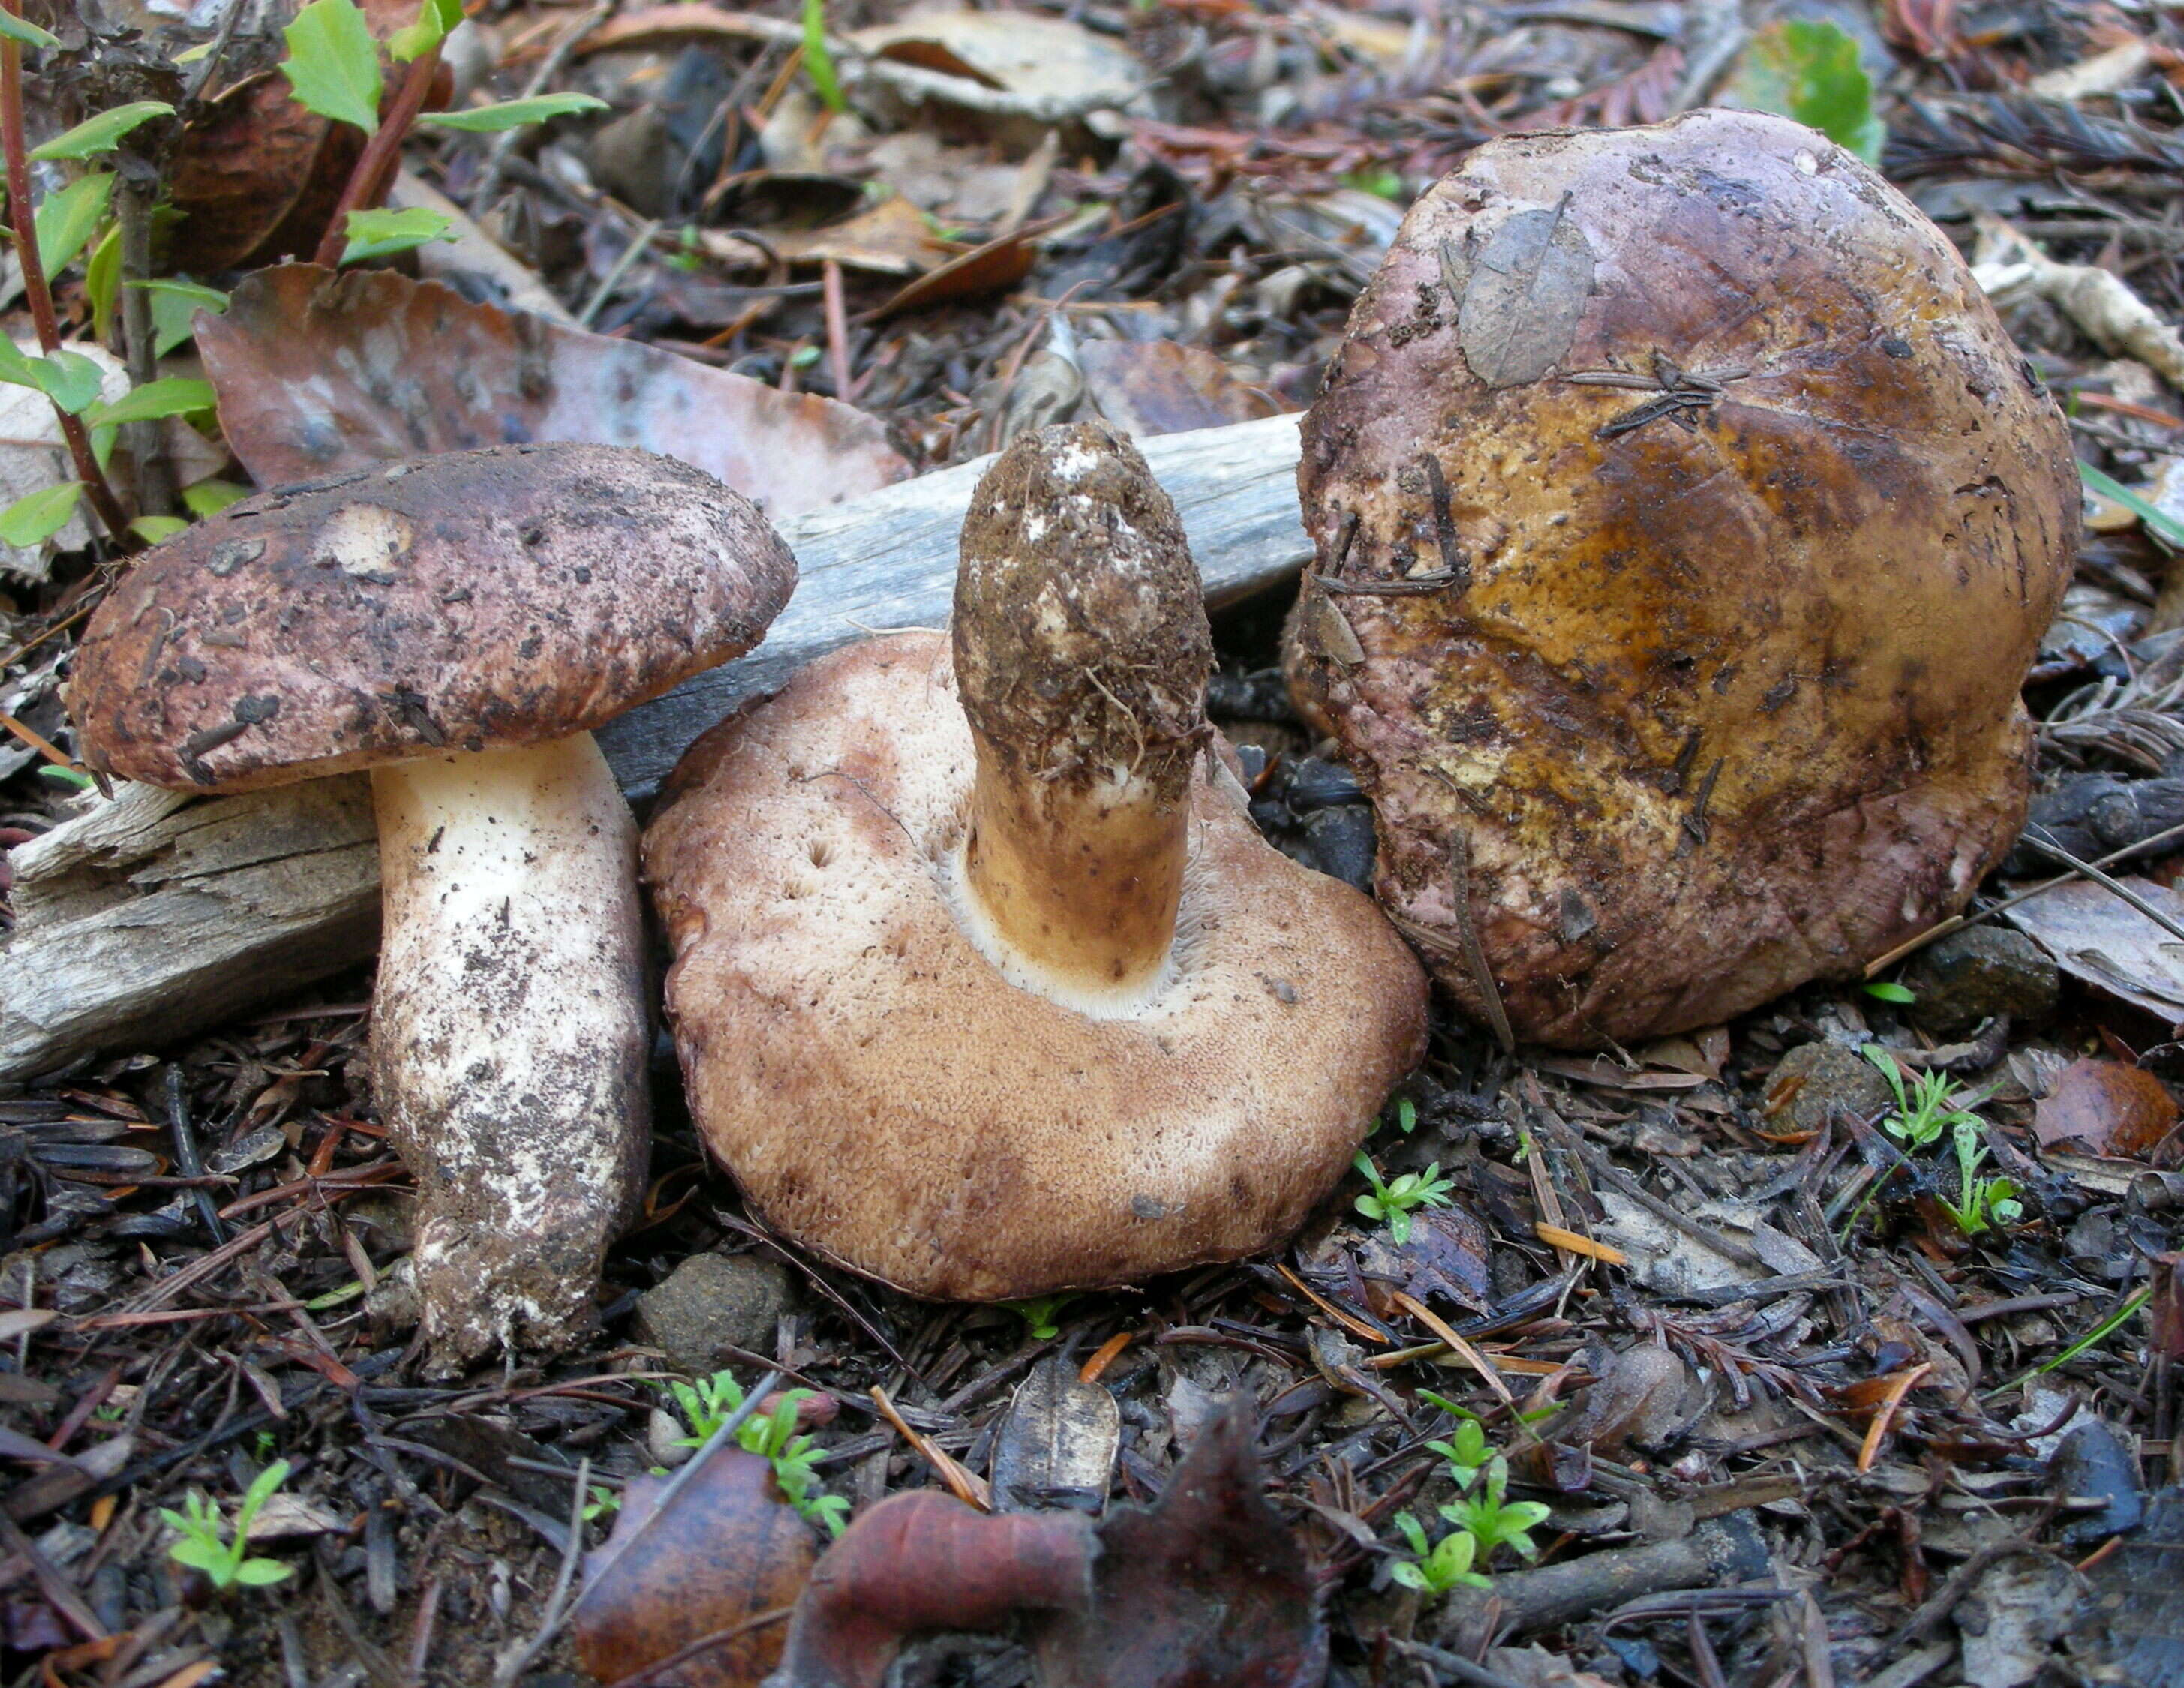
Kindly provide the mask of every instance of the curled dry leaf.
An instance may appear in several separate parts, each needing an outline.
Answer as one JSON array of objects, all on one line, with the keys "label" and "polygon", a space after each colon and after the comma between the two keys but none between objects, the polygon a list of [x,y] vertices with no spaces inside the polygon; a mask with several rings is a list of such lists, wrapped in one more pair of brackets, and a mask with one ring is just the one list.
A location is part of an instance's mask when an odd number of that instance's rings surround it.
[{"label": "curled dry leaf", "polygon": [[[2170,933],[2103,884],[2077,881],[2008,907],[2002,916],[2041,944],[2065,973],[2164,1019],[2184,1019],[2184,952]],[[2184,922],[2184,900],[2167,887],[2135,875],[2115,881],[2174,921]]]},{"label": "curled dry leaf", "polygon": [[2058,1077],[2053,1092],[2036,1103],[2034,1131],[2043,1147],[2074,1140],[2092,1154],[2128,1158],[2147,1156],[2176,1124],[2179,1117],[2178,1106],[2161,1082],[2150,1072],[2113,1061],[2083,1059],[2072,1062]]},{"label": "curled dry leaf", "polygon": [[782,393],[763,383],[649,348],[470,303],[448,287],[383,271],[332,272],[311,265],[287,265],[246,277],[223,317],[200,316],[197,337],[231,447],[261,485],[308,480],[394,458],[504,443],[578,442],[643,447],[688,462],[760,504],[776,521],[878,488],[909,473],[876,419],[830,398]]},{"label": "curled dry leaf", "polygon": [[1058,1353],[1038,1363],[1020,1386],[994,1446],[990,1481],[996,1507],[1006,1512],[1060,1507],[1095,1513],[1106,1499],[1119,1445],[1121,1417],[1113,1395],[1099,1383],[1085,1383],[1068,1359]]},{"label": "curled dry leaf", "polygon": [[1134,437],[1145,437],[1225,425],[1279,414],[1282,407],[1264,392],[1241,381],[1218,356],[1203,348],[1170,342],[1089,341],[1078,347],[1078,362],[1088,389],[1106,419]]},{"label": "curled dry leaf", "polygon": [[1094,1544],[1089,1524],[1072,1513],[986,1515],[935,1490],[890,1496],[860,1516],[824,1554],[795,1610],[776,1688],[878,1688],[905,1636],[921,1630],[989,1631],[1021,1610],[1085,1605]]},{"label": "curled dry leaf", "polygon": [[[618,1683],[710,1636],[793,1605],[811,1575],[817,1551],[811,1529],[782,1498],[767,1460],[738,1449],[717,1451],[661,1508],[667,1480],[641,1476],[628,1483],[610,1541],[588,1559],[585,1595],[576,1609],[573,1626],[578,1654],[586,1669],[603,1683]],[[654,1688],[748,1688],[761,1680],[783,1656],[784,1625],[756,1626],[649,1679]]]},{"label": "curled dry leaf", "polygon": [[771,1688],[877,1688],[906,1635],[922,1630],[990,1630],[1017,1613],[1035,1613],[1029,1636],[1043,1688],[1305,1688],[1321,1680],[1327,1668],[1327,1632],[1318,1616],[1318,1590],[1302,1549],[1263,1492],[1247,1419],[1231,1411],[1207,1426],[1151,1508],[1117,1508],[1096,1529],[1072,1513],[983,1515],[932,1490],[892,1497],[861,1516],[822,1559],[793,1618],[787,1652]]},{"label": "curled dry leaf", "polygon": [[1248,1417],[1231,1409],[1206,1426],[1151,1508],[1118,1507],[1101,1523],[1091,1606],[1056,1613],[1034,1640],[1043,1688],[1304,1688],[1321,1682],[1327,1670],[1328,1633],[1319,1614],[1318,1589],[1302,1547],[1263,1491]]}]

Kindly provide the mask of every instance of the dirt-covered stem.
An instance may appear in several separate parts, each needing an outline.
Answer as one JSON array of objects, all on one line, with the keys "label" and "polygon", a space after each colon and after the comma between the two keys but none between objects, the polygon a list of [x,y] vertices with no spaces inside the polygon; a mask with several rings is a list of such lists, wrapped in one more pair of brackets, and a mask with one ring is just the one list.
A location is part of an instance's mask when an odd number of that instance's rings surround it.
[{"label": "dirt-covered stem", "polygon": [[391,111],[370,138],[351,173],[315,255],[315,263],[329,269],[338,267],[347,244],[347,226],[350,212],[370,206],[382,195],[398,159],[400,147],[423,106],[441,62],[441,47],[437,43],[410,63]]}]

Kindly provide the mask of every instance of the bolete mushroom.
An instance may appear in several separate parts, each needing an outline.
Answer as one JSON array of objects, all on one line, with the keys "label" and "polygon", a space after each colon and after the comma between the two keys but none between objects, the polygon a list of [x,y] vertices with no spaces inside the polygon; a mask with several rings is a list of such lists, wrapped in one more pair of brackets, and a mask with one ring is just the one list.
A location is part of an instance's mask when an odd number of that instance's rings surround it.
[{"label": "bolete mushroom", "polygon": [[753,505],[687,465],[628,448],[552,444],[429,457],[278,490],[237,504],[140,558],[92,617],[75,658],[70,694],[85,761],[94,769],[164,787],[224,794],[370,768],[380,834],[384,929],[372,1027],[373,1088],[383,1121],[420,1185],[415,1270],[426,1331],[441,1365],[464,1362],[499,1343],[561,1346],[582,1331],[604,1248],[635,1209],[649,1136],[648,1022],[634,824],[589,729],[756,643],[794,587],[794,560]]},{"label": "bolete mushroom", "polygon": [[1175,510],[1130,443],[1100,425],[1078,425],[1019,437],[980,481],[963,532],[951,635],[895,634],[846,648],[804,669],[776,696],[701,738],[671,777],[644,842],[644,865],[675,953],[666,993],[694,1116],[711,1150],[772,1224],[855,1270],[928,1297],[1000,1300],[1120,1282],[1264,1249],[1294,1228],[1340,1175],[1388,1089],[1422,1053],[1424,977],[1368,898],[1283,858],[1254,832],[1227,752],[1201,713],[1212,651],[1198,581]]},{"label": "bolete mushroom", "polygon": [[1516,1035],[1571,1046],[1663,1033],[1723,1020],[1814,976],[1841,976],[1962,905],[2022,824],[2031,738],[2018,688],[2072,567],[2080,494],[2064,422],[1946,237],[1871,169],[1807,128],[1760,114],[1703,109],[1648,129],[1512,136],[1483,146],[1416,203],[1351,318],[1347,340],[1304,425],[1300,491],[1318,555],[1293,622],[1288,669],[1300,700],[1329,721],[1377,809],[1379,898],[1468,1010],[1492,1011],[1473,958],[1481,956]]}]

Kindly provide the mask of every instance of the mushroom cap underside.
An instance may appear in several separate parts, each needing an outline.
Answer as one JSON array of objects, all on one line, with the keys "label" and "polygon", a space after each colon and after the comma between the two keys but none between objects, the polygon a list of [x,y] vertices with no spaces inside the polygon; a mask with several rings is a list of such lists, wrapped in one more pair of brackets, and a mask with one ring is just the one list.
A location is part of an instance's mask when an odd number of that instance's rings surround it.
[{"label": "mushroom cap underside", "polygon": [[795,585],[795,560],[754,505],[689,465],[629,447],[554,444],[495,448],[394,463],[266,493],[233,505],[141,557],[92,618],[75,660],[70,699],[88,764],[99,771],[170,788],[232,793],[436,753],[543,743],[586,731],[756,644]]},{"label": "mushroom cap underside", "polygon": [[676,953],[666,994],[694,1114],[714,1152],[772,1223],[855,1270],[929,1297],[994,1301],[1118,1283],[1262,1250],[1292,1231],[1341,1174],[1386,1094],[1424,1051],[1424,979],[1414,959],[1370,902],[1348,887],[1297,866],[1262,842],[1233,794],[1201,777],[1191,783],[1190,848],[1173,968],[1141,1009],[1092,1018],[1011,984],[964,933],[952,906],[974,758],[944,637],[910,633],[861,643],[805,668],[776,698],[716,727],[688,753],[644,840],[645,868]]},{"label": "mushroom cap underside", "polygon": [[[1483,147],[1417,203],[1351,317],[1348,341],[1303,427],[1302,502],[1328,588],[1307,582],[1287,659],[1294,688],[1333,724],[1377,808],[1383,905],[1449,941],[1434,967],[1474,1012],[1485,1006],[1456,939],[1472,923],[1519,1036],[1584,1046],[1719,1021],[1819,973],[1842,974],[1961,905],[2022,822],[2030,737],[2017,689],[2071,567],[2079,496],[2064,424],[1945,237],[1872,170],[1809,129],[1758,114],[1703,110],[1651,129],[1514,136]],[[1462,834],[1468,909],[1457,908],[1451,846]]]}]

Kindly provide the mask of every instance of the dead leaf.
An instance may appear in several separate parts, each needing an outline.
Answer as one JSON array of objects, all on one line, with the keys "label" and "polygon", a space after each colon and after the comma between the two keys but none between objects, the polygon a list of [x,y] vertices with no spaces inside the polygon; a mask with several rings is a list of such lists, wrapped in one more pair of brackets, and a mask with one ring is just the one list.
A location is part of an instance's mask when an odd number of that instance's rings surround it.
[{"label": "dead leaf", "polygon": [[[587,1557],[585,1592],[572,1617],[577,1650],[585,1669],[601,1682],[614,1683],[669,1657],[701,1639],[794,1604],[812,1574],[817,1551],[811,1529],[781,1497],[767,1460],[734,1448],[719,1450],[660,1508],[669,1479],[640,1477],[629,1480],[609,1543]],[[749,1630],[650,1680],[656,1688],[755,1688],[783,1657],[785,1625],[777,1623]]]},{"label": "dead leaf", "polygon": [[1400,1246],[1389,1240],[1384,1229],[1368,1234],[1360,1258],[1368,1301],[1376,1314],[1386,1318],[1394,1307],[1391,1298],[1383,1304],[1379,1298],[1396,1288],[1423,1301],[1441,1296],[1477,1313],[1490,1312],[1494,1299],[1490,1264],[1491,1236],[1484,1223],[1467,1206],[1454,1202],[1444,1208],[1422,1210],[1413,1214],[1410,1236]]},{"label": "dead leaf", "polygon": [[1659,1447],[1684,1429],[1706,1403],[1707,1393],[1682,1358],[1668,1349],[1642,1342],[1615,1354],[1606,1362],[1598,1379],[1582,1392],[1570,1417],[1557,1421],[1551,1432],[1557,1442],[1585,1447],[1612,1459],[1621,1459],[1635,1446],[1642,1450]]},{"label": "dead leaf", "polygon": [[[2036,939],[2070,975],[2171,1022],[2184,1019],[2184,943],[2102,884],[2078,880],[2008,907],[2003,916]],[[2184,900],[2165,887],[2143,877],[2123,877],[2118,882],[2178,922],[2184,925]]]},{"label": "dead leaf", "polygon": [[2044,1148],[2073,1140],[2094,1155],[2143,1159],[2162,1140],[2180,1117],[2178,1106],[2164,1085],[2153,1074],[2118,1061],[2081,1058],[2059,1074],[2053,1092],[2036,1103],[2035,1134]]},{"label": "dead leaf", "polygon": [[968,298],[1012,286],[1029,274],[1038,260],[1037,237],[1055,225],[1052,220],[997,237],[964,253],[905,286],[870,315],[874,322],[909,309],[921,309],[956,299]]},{"label": "dead leaf", "polygon": [[1077,350],[1086,387],[1105,417],[1120,429],[1139,438],[1229,424],[1279,414],[1282,409],[1268,394],[1240,379],[1219,357],[1204,348],[1172,342],[1085,341]]},{"label": "dead leaf", "polygon": [[1552,208],[1536,207],[1517,212],[1501,221],[1473,259],[1464,283],[1458,325],[1462,350],[1474,375],[1490,387],[1501,388],[1535,381],[1550,370],[1568,349],[1592,289],[1595,263],[1591,248],[1565,204]]},{"label": "dead leaf", "polygon": [[783,394],[766,384],[649,348],[470,303],[449,288],[382,270],[334,273],[310,265],[287,265],[246,277],[224,317],[199,316],[198,340],[231,448],[260,485],[307,480],[396,458],[510,443],[584,442],[644,447],[694,465],[758,502],[774,520],[818,509],[904,478],[909,471],[875,418],[824,397]]},{"label": "dead leaf", "polygon": [[910,64],[1034,100],[1048,98],[1121,108],[1135,97],[1145,81],[1143,66],[1123,47],[1072,21],[1030,12],[961,10],[931,12],[900,22],[856,31],[850,39],[876,57]]},{"label": "dead leaf", "polygon": [[1328,1632],[1319,1616],[1318,1587],[1301,1544],[1264,1494],[1247,1415],[1231,1410],[1205,1429],[1151,1508],[1118,1507],[1101,1524],[1091,1607],[1060,1613],[1045,1623],[1034,1641],[1043,1688],[1308,1688],[1321,1682],[1328,1668]]},{"label": "dead leaf", "polygon": [[1119,1445],[1121,1413],[1112,1394],[1097,1383],[1083,1382],[1075,1365],[1057,1353],[1035,1365],[1018,1390],[994,1446],[989,1480],[998,1510],[1021,1511],[1059,1506],[1095,1513],[1105,1503]]},{"label": "dead leaf", "polygon": [[782,1688],[878,1688],[905,1636],[924,1630],[990,1631],[1020,1611],[1084,1605],[1094,1546],[1089,1523],[1072,1513],[984,1514],[936,1490],[892,1496],[860,1515],[822,1557],[794,1611],[777,1680]]},{"label": "dead leaf", "polygon": [[[77,478],[52,404],[43,393],[26,387],[0,385],[0,509],[31,494]],[[40,546],[20,549],[0,543],[0,570],[36,582],[47,579],[56,551],[80,549],[91,542],[81,499],[76,511],[55,535]],[[129,392],[130,382],[123,364],[102,347],[88,343],[71,343],[65,349],[93,360],[101,371],[101,398],[110,404]],[[35,341],[17,343],[17,349],[35,357],[41,348]]]},{"label": "dead leaf", "polygon": [[755,242],[725,231],[702,231],[699,238],[709,254],[727,264],[750,269],[767,265],[776,258],[792,265],[815,265],[829,259],[870,273],[911,276],[933,270],[956,249],[933,234],[922,211],[898,193],[838,222],[814,229],[766,231],[763,237],[771,253]]}]

